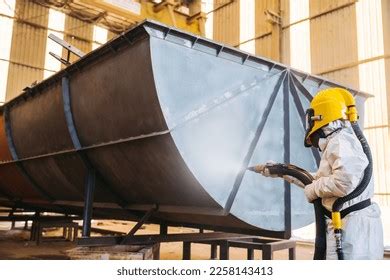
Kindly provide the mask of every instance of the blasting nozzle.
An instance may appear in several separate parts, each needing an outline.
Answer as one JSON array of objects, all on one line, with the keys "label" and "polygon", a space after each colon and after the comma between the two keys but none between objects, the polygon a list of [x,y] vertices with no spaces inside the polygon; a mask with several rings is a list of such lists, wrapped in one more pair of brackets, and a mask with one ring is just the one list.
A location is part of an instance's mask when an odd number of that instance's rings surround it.
[{"label": "blasting nozzle", "polygon": [[256,173],[263,173],[265,171],[266,165],[254,165],[256,166],[249,167],[246,169]]}]

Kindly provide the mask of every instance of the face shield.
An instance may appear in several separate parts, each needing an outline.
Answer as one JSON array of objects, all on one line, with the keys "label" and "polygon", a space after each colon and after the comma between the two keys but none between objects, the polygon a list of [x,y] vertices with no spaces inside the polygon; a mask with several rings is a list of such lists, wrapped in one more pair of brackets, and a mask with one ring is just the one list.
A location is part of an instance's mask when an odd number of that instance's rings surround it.
[{"label": "face shield", "polygon": [[[319,121],[322,120],[322,116],[320,115],[316,116],[314,115],[314,111],[312,108],[308,108],[310,109],[307,109],[305,117],[305,131],[306,129],[304,143],[305,147],[310,147],[314,145],[316,147],[318,147],[318,138],[322,136],[322,132],[321,135],[316,135],[316,132],[312,132],[312,130],[315,124],[315,121]],[[316,143],[313,143],[312,138],[311,140],[313,134],[314,137],[314,134],[316,137]],[[311,134],[309,138],[309,136],[310,132]]]},{"label": "face shield", "polygon": [[312,145],[312,144],[309,137],[308,136],[314,126],[314,119],[313,121],[314,114],[314,110],[310,108],[306,110],[305,119],[305,134],[304,143],[305,147],[311,147]]}]

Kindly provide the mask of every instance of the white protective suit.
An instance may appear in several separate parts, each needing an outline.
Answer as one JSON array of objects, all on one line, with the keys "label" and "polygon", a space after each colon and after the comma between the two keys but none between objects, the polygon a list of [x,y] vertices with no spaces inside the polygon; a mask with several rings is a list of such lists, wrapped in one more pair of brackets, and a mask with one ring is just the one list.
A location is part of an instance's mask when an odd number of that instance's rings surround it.
[{"label": "white protective suit", "polygon": [[[352,192],[358,185],[363,177],[364,170],[368,164],[368,160],[363,151],[361,144],[354,133],[350,123],[338,120],[331,123],[323,129],[328,138],[321,138],[319,141],[319,147],[322,152],[320,164],[313,183],[305,187],[305,195],[310,202],[319,197],[322,198],[322,203],[324,207],[330,211],[335,200]],[[383,238],[383,231],[380,216],[380,210],[377,204],[373,202],[371,206],[365,208],[351,213],[342,219],[343,229],[343,250],[345,259],[382,259],[384,251]],[[326,259],[337,260],[332,222],[327,217],[327,252]],[[362,194],[354,199],[345,203],[343,209],[362,201],[373,197],[374,191],[373,178]]]}]

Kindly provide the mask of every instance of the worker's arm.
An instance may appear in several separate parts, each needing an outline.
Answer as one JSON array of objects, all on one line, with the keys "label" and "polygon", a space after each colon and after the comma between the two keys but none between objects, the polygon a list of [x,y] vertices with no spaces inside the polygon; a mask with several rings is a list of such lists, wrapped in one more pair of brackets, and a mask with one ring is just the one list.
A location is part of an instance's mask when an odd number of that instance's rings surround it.
[{"label": "worker's arm", "polygon": [[[364,173],[364,170],[368,164],[367,158],[357,141],[351,143],[348,138],[342,137],[336,137],[330,140],[324,152],[325,160],[321,160],[321,163],[316,178],[313,183],[305,187],[305,195],[310,202],[317,198],[342,197],[353,191],[359,183]],[[322,176],[321,174],[323,170],[327,170],[329,167],[331,170],[331,175],[327,176]]]}]

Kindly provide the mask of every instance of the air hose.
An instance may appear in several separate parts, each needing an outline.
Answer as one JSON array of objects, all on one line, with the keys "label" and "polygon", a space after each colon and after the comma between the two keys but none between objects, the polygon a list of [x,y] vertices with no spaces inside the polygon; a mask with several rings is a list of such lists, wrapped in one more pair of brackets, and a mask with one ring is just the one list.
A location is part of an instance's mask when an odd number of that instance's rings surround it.
[{"label": "air hose", "polygon": [[[326,227],[325,214],[320,197],[319,199],[314,200],[313,203],[315,215],[316,234],[315,241],[315,249],[313,259],[316,260],[324,260],[326,256]],[[293,165],[289,164],[270,164],[262,167],[268,168],[270,174],[279,177],[283,178],[283,176],[287,175],[295,178],[302,182],[305,185],[311,184],[314,179],[310,173],[303,169]],[[261,170],[256,170],[260,166],[256,166],[247,169],[256,172]]]},{"label": "air hose", "polygon": [[339,260],[343,260],[344,256],[342,248],[342,230],[340,210],[343,208],[344,203],[353,199],[357,197],[363,193],[367,187],[371,179],[373,170],[372,163],[372,157],[369,145],[359,126],[357,122],[351,122],[351,125],[356,136],[362,145],[363,151],[367,157],[369,163],[367,167],[365,168],[363,177],[361,181],[357,187],[353,191],[347,195],[343,197],[337,198],[332,207],[332,219],[336,241],[336,249],[337,255]]}]

